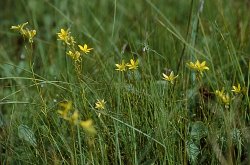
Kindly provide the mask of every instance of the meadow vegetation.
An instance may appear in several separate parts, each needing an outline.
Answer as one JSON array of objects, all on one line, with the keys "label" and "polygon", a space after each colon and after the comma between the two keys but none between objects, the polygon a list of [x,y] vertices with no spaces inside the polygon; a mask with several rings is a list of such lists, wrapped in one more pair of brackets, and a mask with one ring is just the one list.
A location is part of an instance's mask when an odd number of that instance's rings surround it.
[{"label": "meadow vegetation", "polygon": [[145,164],[248,164],[250,160],[250,102],[249,98],[250,66],[249,14],[250,4],[247,0],[234,1],[230,0],[125,0],[55,0],[51,1],[47,0],[5,0],[0,2],[0,28],[0,164]]}]

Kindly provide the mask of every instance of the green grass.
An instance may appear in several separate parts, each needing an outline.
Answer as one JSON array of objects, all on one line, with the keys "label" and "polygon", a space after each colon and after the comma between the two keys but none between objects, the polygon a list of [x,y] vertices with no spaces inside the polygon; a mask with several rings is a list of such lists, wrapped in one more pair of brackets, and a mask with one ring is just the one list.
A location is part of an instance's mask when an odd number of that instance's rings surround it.
[{"label": "green grass", "polygon": [[[249,141],[250,136],[249,121],[250,106],[249,95],[250,72],[249,11],[250,5],[247,1],[215,0],[205,1],[202,10],[200,1],[196,0],[157,0],[129,0],[125,1],[117,0],[76,0],[72,1],[24,0],[17,1],[11,0],[0,2],[1,9],[0,16],[0,90],[0,164],[174,164],[248,164],[250,148]],[[80,64],[81,69],[76,72],[74,63],[65,51],[69,49],[59,40],[57,34],[61,28],[69,28],[77,43],[82,44],[86,43],[95,49],[85,56]],[[74,110],[78,110],[80,120],[92,119],[97,132],[95,136],[89,135],[87,131],[79,125],[74,125],[59,116],[60,102],[72,101]],[[19,34],[10,29],[11,26],[29,21],[29,29],[35,29],[37,33],[32,46]],[[205,62],[209,68],[201,78],[187,67],[186,63],[197,59]],[[116,65],[124,59],[127,63],[131,59],[139,59],[139,70],[122,72],[116,71]],[[215,95],[215,91],[224,88],[231,98],[229,106],[225,106]],[[170,69],[179,75],[173,85],[162,79],[162,74]],[[104,111],[95,108],[96,99],[104,99],[106,103]],[[233,85],[239,84],[245,88],[243,93],[235,94],[231,91]]]}]

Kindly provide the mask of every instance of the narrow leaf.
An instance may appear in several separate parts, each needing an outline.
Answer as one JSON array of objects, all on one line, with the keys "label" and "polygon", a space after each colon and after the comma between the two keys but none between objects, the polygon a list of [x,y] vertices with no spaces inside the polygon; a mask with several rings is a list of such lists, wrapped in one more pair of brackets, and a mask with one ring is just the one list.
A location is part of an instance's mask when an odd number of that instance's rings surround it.
[{"label": "narrow leaf", "polygon": [[20,138],[28,142],[33,146],[37,146],[36,139],[32,130],[26,125],[21,124],[20,126],[19,124],[18,130],[18,134],[19,138]]}]

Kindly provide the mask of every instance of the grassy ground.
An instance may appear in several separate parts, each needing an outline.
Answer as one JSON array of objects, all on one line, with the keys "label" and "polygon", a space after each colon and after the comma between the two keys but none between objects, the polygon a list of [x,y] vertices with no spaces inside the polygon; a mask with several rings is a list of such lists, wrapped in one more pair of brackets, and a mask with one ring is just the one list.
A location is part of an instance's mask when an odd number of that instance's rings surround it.
[{"label": "grassy ground", "polygon": [[[248,164],[250,148],[249,140],[250,136],[249,122],[250,104],[249,97],[250,70],[249,13],[250,5],[248,1],[218,0],[201,1],[193,0],[135,0],[122,1],[118,0],[73,0],[35,0],[6,0],[0,2],[0,70],[0,164],[175,164]],[[14,25],[28,22],[28,29],[36,29],[33,44],[17,32],[10,29]],[[67,54],[69,50],[78,49],[77,44],[86,44],[94,49],[87,54],[81,53],[82,61],[76,62]],[[57,38],[61,28],[70,31],[76,42],[74,46],[65,44]],[[126,63],[131,59],[139,60],[138,68],[134,70],[118,71],[115,64],[121,64],[123,59]],[[198,72],[187,66],[187,62],[205,61],[209,70]],[[171,71],[178,76],[172,83],[163,79],[162,73],[169,75]],[[104,107],[96,105],[97,100],[102,100],[106,101]],[[232,91],[232,86],[236,86],[236,92]],[[67,112],[65,116],[59,113]]]}]

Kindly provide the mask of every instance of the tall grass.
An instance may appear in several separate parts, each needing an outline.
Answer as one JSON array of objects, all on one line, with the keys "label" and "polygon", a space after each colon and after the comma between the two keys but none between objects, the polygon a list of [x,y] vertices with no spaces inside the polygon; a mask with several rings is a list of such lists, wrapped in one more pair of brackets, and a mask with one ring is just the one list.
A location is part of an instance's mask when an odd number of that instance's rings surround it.
[{"label": "tall grass", "polygon": [[[192,0],[166,1],[162,0],[154,1],[149,0],[125,1],[112,0],[73,1],[23,0],[17,1],[7,0],[0,3],[1,9],[0,16],[1,22],[0,69],[0,160],[1,164],[247,164],[249,160],[249,112],[250,108],[249,93],[250,66],[249,57],[249,3],[245,1],[218,0],[203,1]],[[69,29],[79,45],[86,43],[95,49],[88,54],[84,55],[77,71],[74,61],[66,54],[69,48],[56,39],[61,28]],[[75,125],[62,118],[58,112],[61,104],[72,101],[72,109],[79,112],[79,118],[84,121],[91,119],[97,132],[95,136],[90,136],[86,130],[79,125]],[[32,46],[20,35],[10,30],[10,26],[22,23],[29,21],[29,26],[37,31]],[[121,72],[115,70],[117,65],[123,60],[127,62],[131,59],[139,59],[139,66],[137,70]],[[189,68],[186,63],[198,60],[205,61],[209,69],[201,76]],[[168,74],[172,71],[178,75],[173,84],[162,79],[162,73]],[[230,103],[226,104],[216,94],[216,90],[222,90],[230,96]],[[98,110],[95,105],[97,99],[106,101],[105,110]],[[232,92],[232,86],[237,86],[238,82],[243,88],[239,94]]]}]

